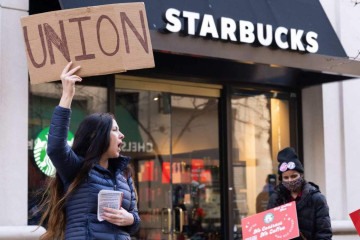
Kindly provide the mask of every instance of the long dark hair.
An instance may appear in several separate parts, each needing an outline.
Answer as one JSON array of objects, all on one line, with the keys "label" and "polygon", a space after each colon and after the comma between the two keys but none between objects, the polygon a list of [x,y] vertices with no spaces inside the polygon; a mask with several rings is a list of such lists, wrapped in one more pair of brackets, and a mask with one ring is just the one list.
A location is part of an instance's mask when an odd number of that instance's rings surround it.
[{"label": "long dark hair", "polygon": [[64,235],[66,223],[64,205],[65,201],[80,184],[85,178],[90,169],[98,162],[102,154],[106,152],[110,143],[110,132],[112,127],[114,116],[109,113],[96,113],[88,116],[81,122],[78,129],[75,134],[74,141],[72,148],[77,155],[84,158],[83,164],[79,172],[75,177],[66,192],[58,173],[55,178],[51,178],[48,184],[47,191],[45,192],[41,207],[45,209],[40,222],[41,226],[46,220],[47,224],[47,230],[45,234],[41,236],[40,240],[64,239]]}]

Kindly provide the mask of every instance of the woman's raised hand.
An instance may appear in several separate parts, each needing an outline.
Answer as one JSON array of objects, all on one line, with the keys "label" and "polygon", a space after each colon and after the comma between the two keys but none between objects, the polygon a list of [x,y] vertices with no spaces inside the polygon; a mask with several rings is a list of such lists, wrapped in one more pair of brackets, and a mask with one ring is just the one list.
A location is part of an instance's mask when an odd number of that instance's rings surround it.
[{"label": "woman's raised hand", "polygon": [[66,108],[70,108],[73,97],[75,93],[75,83],[77,82],[81,82],[82,78],[77,75],[73,74],[80,69],[80,65],[72,69],[70,69],[72,62],[69,62],[65,67],[62,72],[60,76],[62,84],[63,89],[62,96],[60,101],[59,106]]}]

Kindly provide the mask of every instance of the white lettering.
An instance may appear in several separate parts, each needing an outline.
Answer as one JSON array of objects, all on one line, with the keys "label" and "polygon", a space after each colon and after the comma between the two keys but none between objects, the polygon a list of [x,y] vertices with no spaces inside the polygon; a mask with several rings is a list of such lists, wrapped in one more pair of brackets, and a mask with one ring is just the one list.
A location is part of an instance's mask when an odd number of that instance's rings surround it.
[{"label": "white lettering", "polygon": [[305,51],[305,49],[302,43],[302,38],[304,31],[300,29],[299,30],[295,29],[290,29],[291,43],[291,49],[294,50]]},{"label": "white lettering", "polygon": [[[282,26],[275,28],[268,24],[256,23],[256,31],[254,23],[240,19],[237,24],[235,20],[225,17],[221,17],[219,26],[216,25],[216,20],[212,15],[208,14],[201,15],[200,13],[187,11],[180,11],[174,8],[170,8],[165,11],[166,29],[167,30],[174,33],[182,31],[189,35],[197,35],[201,37],[211,37],[217,40],[220,35],[222,40],[251,44],[257,42],[263,46],[267,46],[274,45],[281,49],[290,49],[296,51],[306,51],[311,53],[315,53],[319,50],[319,45],[317,41],[318,35],[317,33],[310,31],[305,34],[304,30],[291,28],[290,30]],[[237,39],[237,31],[239,35],[239,39]]]},{"label": "white lettering", "polygon": [[285,227],[283,226],[278,226],[280,227],[276,227],[275,229],[270,229],[269,233],[272,234],[285,230]]},{"label": "white lettering", "polygon": [[237,41],[235,34],[236,30],[236,23],[233,19],[224,17],[221,17],[220,22],[221,20],[221,38],[222,40],[226,40]]},{"label": "white lettering", "polygon": [[181,22],[178,17],[180,16],[180,11],[176,9],[172,8],[168,8],[165,14],[165,16],[168,22],[166,25],[166,29],[171,32],[179,32],[181,29]]},{"label": "white lettering", "polygon": [[275,41],[278,47],[282,49],[287,49],[289,48],[289,44],[285,41],[286,42],[282,41],[282,35],[287,35],[288,33],[288,29],[284,27],[278,27],[275,31]]},{"label": "white lettering", "polygon": [[319,47],[318,42],[316,40],[318,36],[318,34],[314,32],[311,31],[306,34],[306,41],[309,45],[306,48],[307,51],[311,53],[316,53],[318,51]]},{"label": "white lettering", "polygon": [[191,12],[187,11],[183,11],[183,16],[186,20],[187,19],[188,24],[187,29],[189,35],[195,35],[196,27],[195,29],[196,24],[195,20],[199,20],[200,18],[200,14],[198,13]]},{"label": "white lettering", "polygon": [[145,143],[138,143],[138,147],[137,151],[140,152],[145,152]]},{"label": "white lettering", "polygon": [[199,35],[205,37],[209,34],[211,34],[213,38],[219,38],[219,34],[218,34],[215,22],[212,16],[213,15],[204,14],[202,23],[200,33]]},{"label": "white lettering", "polygon": [[[263,46],[270,46],[273,40],[272,30],[272,26],[270,25],[266,25],[266,30],[264,34],[264,25],[262,23],[258,23],[257,26],[257,35],[259,43]],[[266,37],[265,35],[266,34]]]},{"label": "white lettering", "polygon": [[134,142],[130,142],[131,150],[133,152],[137,152],[137,144]]},{"label": "white lettering", "polygon": [[122,152],[153,152],[153,144],[150,142],[124,142],[122,148]]},{"label": "white lettering", "polygon": [[278,227],[283,225],[282,221],[279,222],[274,224],[266,225],[268,226],[263,226],[261,230],[264,231],[270,230],[270,229]]},{"label": "white lettering", "polygon": [[153,144],[148,142],[147,144],[146,142],[147,148],[147,152],[152,152],[153,150]]},{"label": "white lettering", "polygon": [[254,31],[255,29],[254,24],[248,21],[240,20],[239,23],[240,38],[240,42],[249,43],[254,43],[255,39]]}]

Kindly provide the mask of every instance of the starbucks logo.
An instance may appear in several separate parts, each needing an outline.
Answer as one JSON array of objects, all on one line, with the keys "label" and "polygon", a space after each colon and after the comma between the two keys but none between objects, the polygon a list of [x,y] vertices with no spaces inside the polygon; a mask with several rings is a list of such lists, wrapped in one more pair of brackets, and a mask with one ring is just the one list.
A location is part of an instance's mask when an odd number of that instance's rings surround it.
[{"label": "starbucks logo", "polygon": [[[55,176],[56,169],[55,168],[51,161],[46,152],[48,139],[49,127],[47,127],[40,132],[36,138],[34,142],[34,158],[36,163],[38,167],[42,172],[48,176],[53,177]],[[69,145],[71,146],[73,142],[74,138],[74,136],[69,130],[67,140]]]},{"label": "starbucks logo", "polygon": [[274,214],[272,213],[267,213],[264,217],[263,222],[264,220],[264,223],[268,224],[272,222],[274,219]]}]

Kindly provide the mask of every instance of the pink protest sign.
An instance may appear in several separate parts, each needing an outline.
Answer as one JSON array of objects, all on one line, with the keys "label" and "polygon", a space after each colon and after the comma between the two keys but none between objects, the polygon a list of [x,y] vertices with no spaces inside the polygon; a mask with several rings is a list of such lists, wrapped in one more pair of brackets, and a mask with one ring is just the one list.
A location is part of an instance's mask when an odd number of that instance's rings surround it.
[{"label": "pink protest sign", "polygon": [[242,232],[244,240],[256,240],[260,239],[264,240],[285,239],[291,239],[299,236],[299,232],[298,225],[296,209],[296,204],[294,201],[268,210],[242,219]]}]

